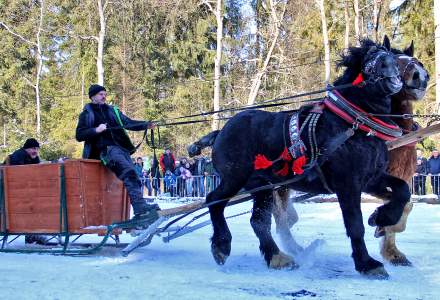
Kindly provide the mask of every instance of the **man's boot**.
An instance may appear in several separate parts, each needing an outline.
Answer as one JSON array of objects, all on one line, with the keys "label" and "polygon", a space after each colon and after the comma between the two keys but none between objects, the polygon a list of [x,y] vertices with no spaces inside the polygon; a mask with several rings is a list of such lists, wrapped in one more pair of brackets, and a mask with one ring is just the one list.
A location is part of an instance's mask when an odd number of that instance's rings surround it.
[{"label": "man's boot", "polygon": [[133,216],[132,220],[140,219],[151,218],[152,222],[153,222],[159,218],[157,211],[160,210],[159,206],[156,204],[149,204],[142,198],[134,200],[130,202],[133,208],[134,218]]}]

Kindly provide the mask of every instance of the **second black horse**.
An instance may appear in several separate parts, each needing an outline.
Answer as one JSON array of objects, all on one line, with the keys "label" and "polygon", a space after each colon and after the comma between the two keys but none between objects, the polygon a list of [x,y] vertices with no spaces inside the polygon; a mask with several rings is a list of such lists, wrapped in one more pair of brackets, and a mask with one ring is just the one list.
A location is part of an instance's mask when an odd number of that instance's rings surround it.
[{"label": "second black horse", "polygon": [[[358,129],[362,123],[351,124],[329,109],[324,109],[314,126],[300,132],[301,141],[316,141],[307,147],[301,147],[308,160],[316,159],[319,168],[314,167],[309,169],[302,175],[283,171],[288,160],[295,160],[285,151],[291,146],[292,130],[289,126],[290,114],[284,112],[276,113],[254,110],[241,112],[228,121],[222,130],[211,133],[207,138],[215,139],[212,152],[213,162],[221,178],[221,184],[207,196],[207,203],[233,196],[242,189],[251,190],[272,183],[278,183],[301,175],[297,182],[292,182],[289,187],[295,190],[319,194],[335,192],[338,198],[347,234],[351,240],[352,254],[356,270],[363,274],[380,278],[389,277],[382,263],[372,258],[368,253],[364,239],[364,228],[361,209],[361,193],[388,194],[390,201],[376,210],[369,220],[370,225],[387,226],[396,224],[401,216],[404,207],[410,198],[409,186],[403,181],[386,173],[388,153],[384,140],[380,139],[373,131],[367,133]],[[339,65],[345,68],[343,75],[334,82],[337,87],[364,79],[364,84],[341,89],[337,95],[363,114],[389,114],[391,107],[391,96],[403,87],[395,57],[390,51],[389,41],[386,37],[382,46],[365,39],[359,47],[350,48],[348,54],[344,55]],[[253,193],[254,205],[251,220],[252,227],[260,242],[260,249],[268,265],[274,268],[288,267],[293,265],[293,259],[281,252],[271,236],[272,190],[262,190]],[[225,202],[220,202],[209,207],[214,232],[211,241],[211,251],[217,264],[224,264],[231,251],[231,234],[224,217]],[[304,123],[312,108],[304,106],[298,116],[298,129]],[[355,134],[341,144],[334,143],[352,127]],[[269,167],[257,167],[256,157],[264,157],[263,163],[270,161]],[[393,128],[388,119],[376,120],[387,128]],[[291,161],[287,168],[292,169]]]}]

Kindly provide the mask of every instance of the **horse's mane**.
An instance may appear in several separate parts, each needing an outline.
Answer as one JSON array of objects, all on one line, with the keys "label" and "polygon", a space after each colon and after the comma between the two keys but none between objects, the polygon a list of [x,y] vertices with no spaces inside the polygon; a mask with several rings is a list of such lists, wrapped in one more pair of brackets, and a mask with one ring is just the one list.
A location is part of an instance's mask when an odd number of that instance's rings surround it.
[{"label": "horse's mane", "polygon": [[376,43],[369,39],[363,39],[358,47],[349,47],[347,52],[341,55],[341,57],[337,64],[337,69],[345,68],[343,74],[334,81],[334,85],[339,85],[348,83],[353,82],[362,70],[364,59],[368,52],[372,46],[381,47],[383,46]]}]

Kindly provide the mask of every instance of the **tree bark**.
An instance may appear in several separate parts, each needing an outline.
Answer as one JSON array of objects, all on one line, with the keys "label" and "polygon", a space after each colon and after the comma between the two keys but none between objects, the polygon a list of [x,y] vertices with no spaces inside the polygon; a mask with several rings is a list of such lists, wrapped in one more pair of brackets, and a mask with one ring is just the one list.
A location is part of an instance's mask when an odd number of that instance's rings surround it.
[{"label": "tree bark", "polygon": [[104,76],[103,55],[105,38],[106,30],[106,21],[104,13],[105,7],[104,8],[105,4],[103,6],[102,0],[97,0],[98,9],[100,24],[100,30],[98,36],[98,43],[97,62],[97,66],[98,84],[100,85],[104,85]]},{"label": "tree bark", "polygon": [[440,113],[440,0],[434,0],[434,6],[435,40],[435,72],[436,92],[436,99],[437,113]]},{"label": "tree bark", "polygon": [[322,29],[323,36],[323,40],[325,55],[324,61],[325,69],[325,82],[327,85],[330,81],[330,72],[331,68],[330,63],[330,50],[328,34],[326,18],[325,13],[324,0],[316,0],[320,10]]},{"label": "tree bark", "polygon": [[36,106],[36,114],[37,122],[36,129],[37,137],[40,137],[41,131],[41,112],[40,103],[41,105],[40,96],[40,82],[43,63],[42,51],[41,42],[40,38],[43,24],[44,10],[44,0],[40,0],[40,15],[38,28],[36,36],[37,61],[38,59],[36,78],[35,84]]},{"label": "tree bark", "polygon": [[349,40],[350,28],[350,24],[349,7],[348,0],[345,0],[344,15],[345,21],[345,25],[344,44],[344,51],[346,54],[350,45]]},{"label": "tree bark", "polygon": [[269,0],[270,4],[272,24],[273,24],[273,38],[269,49],[264,62],[260,70],[256,74],[251,86],[248,98],[248,105],[254,104],[261,84],[262,77],[266,73],[268,65],[272,56],[273,51],[275,47],[280,33],[280,29],[281,25],[280,23],[284,16],[286,10],[287,2],[284,5],[283,10],[279,18],[276,13],[276,9],[275,4],[273,0]]},{"label": "tree bark", "polygon": [[[216,8],[214,13],[216,18],[217,27],[216,38],[216,51],[214,71],[214,96],[213,101],[214,111],[218,111],[220,108],[220,89],[221,81],[220,83],[221,71],[222,50],[223,28],[223,19],[222,0],[217,0]],[[219,129],[219,120],[218,113],[213,114],[212,129],[214,130]]]},{"label": "tree bark", "polygon": [[355,0],[353,1],[355,16],[354,15],[355,31],[355,35],[356,45],[359,46],[360,46],[360,30],[359,17],[360,19],[359,12],[359,0]]}]

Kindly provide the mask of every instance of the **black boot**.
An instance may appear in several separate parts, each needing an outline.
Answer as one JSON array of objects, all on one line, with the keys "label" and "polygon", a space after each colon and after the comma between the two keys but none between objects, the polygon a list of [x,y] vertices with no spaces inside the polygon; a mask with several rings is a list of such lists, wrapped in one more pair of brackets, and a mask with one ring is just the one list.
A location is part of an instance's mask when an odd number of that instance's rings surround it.
[{"label": "black boot", "polygon": [[26,235],[25,238],[25,243],[28,244],[32,244],[34,243],[40,245],[45,245],[48,243],[48,239],[46,236],[42,235]]},{"label": "black boot", "polygon": [[157,204],[148,204],[144,199],[140,199],[138,200],[132,201],[133,212],[134,214],[133,220],[147,218],[152,218],[157,219],[158,217],[157,211],[161,209],[160,208]]}]

